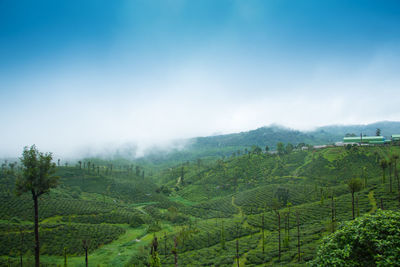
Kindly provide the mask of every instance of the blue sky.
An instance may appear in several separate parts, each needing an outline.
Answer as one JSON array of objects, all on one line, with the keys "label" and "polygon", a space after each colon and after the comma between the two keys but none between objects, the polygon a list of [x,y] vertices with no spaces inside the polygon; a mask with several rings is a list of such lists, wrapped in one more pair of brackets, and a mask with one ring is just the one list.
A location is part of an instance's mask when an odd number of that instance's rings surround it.
[{"label": "blue sky", "polygon": [[23,146],[35,143],[41,148],[63,154],[72,154],[84,146],[99,146],[135,141],[144,147],[154,143],[164,143],[171,139],[247,130],[274,123],[282,124],[297,129],[310,129],[316,126],[331,124],[366,123],[382,120],[400,120],[400,98],[391,96],[398,94],[400,86],[400,1],[350,1],[282,0],[254,1],[176,0],[154,1],[149,0],[101,1],[24,1],[0,0],[0,121],[3,125],[0,134],[0,146],[5,155],[19,155]]}]

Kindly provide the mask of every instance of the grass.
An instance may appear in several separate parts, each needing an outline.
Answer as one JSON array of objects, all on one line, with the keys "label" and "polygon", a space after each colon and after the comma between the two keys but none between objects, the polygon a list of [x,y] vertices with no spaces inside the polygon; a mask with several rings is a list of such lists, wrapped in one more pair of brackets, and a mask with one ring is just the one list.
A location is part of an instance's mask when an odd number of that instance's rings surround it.
[{"label": "grass", "polygon": [[[80,191],[78,198],[63,189],[57,189],[56,194],[59,198],[46,198],[41,208],[43,224],[58,224],[70,215],[72,224],[79,218],[92,218],[90,223],[95,224],[104,223],[105,220],[94,220],[91,216],[101,217],[110,214],[115,214],[116,218],[129,214],[141,216],[148,225],[159,226],[159,231],[150,234],[147,224],[134,228],[113,219],[108,224],[121,227],[126,231],[110,243],[100,247],[89,254],[89,265],[94,266],[123,266],[129,262],[134,254],[148,256],[150,244],[154,236],[158,236],[162,266],[173,266],[173,258],[171,252],[174,237],[185,238],[184,244],[178,244],[180,266],[214,265],[223,266],[236,266],[236,238],[239,242],[240,266],[302,266],[314,257],[319,241],[331,231],[331,194],[334,192],[338,228],[341,222],[351,219],[351,196],[345,183],[350,177],[359,177],[361,168],[365,166],[368,174],[368,187],[357,193],[360,216],[366,213],[373,213],[380,205],[381,198],[386,209],[398,209],[397,188],[393,194],[388,193],[387,185],[381,185],[381,171],[373,153],[378,150],[380,157],[387,157],[391,154],[400,152],[399,148],[375,147],[350,150],[343,148],[331,148],[314,151],[297,153],[276,157],[268,155],[246,155],[222,160],[217,164],[204,168],[189,164],[185,166],[185,179],[188,183],[175,192],[171,186],[172,196],[156,195],[152,190],[150,196],[142,197],[127,196],[131,191],[125,191],[126,197],[117,195],[117,191],[123,189],[122,185],[116,185],[110,195],[103,195],[99,193],[106,184],[100,186],[95,184],[94,180],[105,183],[113,179],[88,178],[94,181],[91,185],[100,187],[95,191],[92,187],[91,192]],[[277,216],[271,209],[275,204],[276,199],[283,194],[281,189],[288,190],[286,201],[291,203],[289,220],[290,226],[289,238],[283,243],[285,236],[285,218],[289,211],[289,207],[281,207],[282,258],[278,263],[278,251]],[[15,210],[15,216],[21,220],[31,218],[31,214],[25,215],[24,205],[31,208],[31,199],[4,198],[4,206],[0,210]],[[296,211],[300,212],[301,245],[302,261],[297,264]],[[63,265],[64,260],[62,256],[42,255],[43,262],[53,265]],[[84,266],[85,256],[68,256],[69,266]],[[265,253],[262,253],[261,234],[261,213],[265,211]],[[167,215],[174,212],[185,216],[187,220],[173,223]],[[226,249],[221,249],[221,237],[222,221],[224,225]],[[5,213],[0,213],[3,222],[13,219]],[[81,180],[77,177],[75,181],[69,181],[74,187],[78,187]],[[236,223],[242,227],[240,234],[236,234]],[[146,196],[151,187],[146,185],[144,190]],[[167,249],[164,248],[164,234],[167,238]],[[175,181],[171,180],[170,184],[175,186]]]},{"label": "grass", "polygon": [[[152,236],[146,233],[146,227],[142,226],[137,228],[132,228],[125,225],[119,225],[127,231],[116,240],[108,244],[103,246],[98,249],[88,257],[89,265],[94,266],[123,266],[127,263],[134,252],[139,252],[142,247],[148,244],[151,240]],[[63,265],[65,258],[57,256],[48,256],[44,255],[40,258],[45,262],[49,264]],[[85,266],[85,256],[68,256],[68,264],[71,266]],[[140,240],[140,242],[136,242],[136,238]]]}]

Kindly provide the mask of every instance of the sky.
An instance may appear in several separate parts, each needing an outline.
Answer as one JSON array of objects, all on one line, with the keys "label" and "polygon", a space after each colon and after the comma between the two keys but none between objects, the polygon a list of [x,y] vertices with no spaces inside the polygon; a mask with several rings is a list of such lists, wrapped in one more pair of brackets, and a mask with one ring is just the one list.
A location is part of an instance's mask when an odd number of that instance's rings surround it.
[{"label": "sky", "polygon": [[129,143],[144,148],[154,144],[167,144],[170,140],[249,130],[272,124],[278,124],[301,130],[309,130],[319,126],[334,124],[362,124],[385,120],[400,121],[400,1],[378,0],[373,1],[309,0],[123,0],[115,1],[93,0],[46,1],[0,0],[0,156],[19,156],[24,146],[35,144],[42,150],[68,156],[84,150]]}]

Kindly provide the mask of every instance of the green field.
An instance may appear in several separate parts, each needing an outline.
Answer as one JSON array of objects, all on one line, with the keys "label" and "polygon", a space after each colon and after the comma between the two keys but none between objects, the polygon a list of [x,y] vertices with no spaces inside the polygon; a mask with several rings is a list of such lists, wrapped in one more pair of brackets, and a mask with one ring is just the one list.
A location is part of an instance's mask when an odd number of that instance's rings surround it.
[{"label": "green field", "polygon": [[[141,171],[136,172],[124,165],[114,167],[112,172],[99,162],[99,171],[76,166],[57,167],[57,174],[61,177],[59,186],[40,199],[39,208],[41,247],[41,262],[46,266],[63,266],[66,251],[68,266],[84,266],[85,258],[81,240],[89,240],[89,266],[145,266],[149,259],[151,243],[154,237],[158,237],[158,253],[163,266],[174,266],[174,238],[177,242],[177,258],[180,266],[233,266],[239,257],[240,266],[268,266],[281,265],[304,266],[315,257],[317,249],[323,237],[340,228],[341,224],[352,219],[352,205],[351,196],[347,183],[352,178],[360,178],[363,184],[361,190],[356,192],[355,217],[373,213],[380,208],[398,210],[398,178],[394,169],[394,161],[385,171],[386,180],[383,184],[380,160],[390,160],[394,154],[400,155],[400,148],[396,146],[378,147],[334,147],[308,151],[292,151],[274,155],[248,151],[227,158],[204,162],[194,161],[168,167],[144,177]],[[0,197],[2,202],[0,209],[0,262],[5,265],[18,265],[21,252],[25,266],[33,263],[33,204],[29,194],[18,197],[13,194],[18,168],[6,168],[1,171]],[[300,234],[301,254],[298,262],[297,234]],[[279,256],[278,228],[280,232],[281,251]],[[300,232],[296,232],[298,219]],[[392,192],[390,192],[390,179],[392,183]]]}]

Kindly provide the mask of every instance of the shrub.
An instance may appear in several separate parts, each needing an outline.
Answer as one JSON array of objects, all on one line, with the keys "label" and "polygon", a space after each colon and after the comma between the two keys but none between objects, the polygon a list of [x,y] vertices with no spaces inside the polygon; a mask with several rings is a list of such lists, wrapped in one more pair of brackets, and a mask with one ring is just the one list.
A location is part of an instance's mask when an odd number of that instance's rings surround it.
[{"label": "shrub", "polygon": [[325,238],[318,251],[317,256],[313,262],[313,266],[400,266],[400,213],[392,211],[383,211],[379,210],[376,214],[363,216],[345,224],[342,228]]}]

